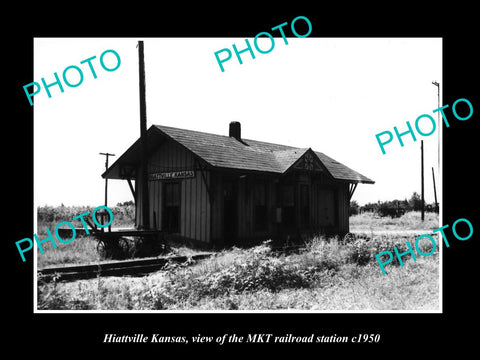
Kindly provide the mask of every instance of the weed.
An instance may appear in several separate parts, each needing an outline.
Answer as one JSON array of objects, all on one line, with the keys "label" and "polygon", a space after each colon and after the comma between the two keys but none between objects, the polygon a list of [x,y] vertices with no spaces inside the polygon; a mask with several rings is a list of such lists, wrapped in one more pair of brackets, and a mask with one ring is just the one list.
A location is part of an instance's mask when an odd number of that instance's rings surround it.
[{"label": "weed", "polygon": [[[47,283],[39,278],[38,309],[80,310],[85,309],[148,309],[152,310],[203,309],[248,310],[271,309],[317,309],[340,310],[361,309],[433,309],[438,307],[438,256],[418,257],[416,262],[412,261],[406,255],[403,268],[399,266],[395,255],[387,275],[382,275],[374,255],[382,251],[393,251],[393,246],[397,246],[399,252],[405,252],[407,239],[414,246],[416,237],[402,232],[370,235],[362,234],[346,238],[317,236],[306,242],[304,250],[294,254],[284,254],[273,252],[267,243],[248,249],[233,248],[219,252],[210,258],[187,264],[169,263],[163,270],[142,278],[99,277],[91,280],[81,280],[69,283],[54,281]],[[428,253],[433,246],[427,238],[418,242],[422,252]]]},{"label": "weed", "polygon": [[421,221],[421,213],[418,211],[410,211],[398,218],[394,219],[388,217],[382,217],[372,212],[367,212],[362,214],[350,216],[349,218],[351,231],[356,231],[360,230],[369,231],[373,234],[373,230],[419,230],[434,229],[439,227],[439,218],[438,214],[429,212],[425,213],[425,220]]}]

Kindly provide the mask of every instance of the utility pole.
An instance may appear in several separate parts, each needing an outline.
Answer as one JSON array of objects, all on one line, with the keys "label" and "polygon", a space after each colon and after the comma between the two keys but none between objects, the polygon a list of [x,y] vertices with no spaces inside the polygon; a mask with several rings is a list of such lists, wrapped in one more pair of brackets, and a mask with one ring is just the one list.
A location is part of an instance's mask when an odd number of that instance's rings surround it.
[{"label": "utility pole", "polygon": [[[101,155],[105,155],[106,157],[105,166],[105,170],[108,170],[108,162],[109,156],[115,156],[115,154],[107,153],[98,153]],[[103,205],[107,206],[107,202],[108,184],[108,179],[109,178],[105,177],[105,204]]]},{"label": "utility pole", "polygon": [[424,221],[425,215],[424,196],[424,162],[423,143],[423,139],[421,142],[421,220]]},{"label": "utility pole", "polygon": [[[440,172],[440,140],[442,133],[442,129],[443,127],[440,121],[440,112],[437,113],[438,126],[439,130],[438,135],[438,168]],[[439,109],[440,107],[440,92],[439,83],[436,81],[432,81],[432,83],[433,85],[437,86],[437,103]]]},{"label": "utility pole", "polygon": [[[98,154],[106,156],[105,169],[107,172],[108,168],[108,162],[109,156],[115,156],[115,154],[113,154],[106,152],[108,153],[100,153]],[[108,185],[108,179],[109,178],[105,177],[105,205],[107,208],[107,203]],[[101,219],[101,223],[104,224],[106,223],[105,219],[107,214],[106,211],[104,211],[100,213],[99,212],[96,214],[99,214]],[[111,225],[108,228],[110,232],[111,230]]]},{"label": "utility pole", "polygon": [[142,214],[141,228],[146,229],[150,229],[149,220],[149,208],[148,185],[147,150],[147,130],[146,99],[145,71],[144,54],[144,46],[143,41],[138,41],[139,71],[139,84],[140,106],[140,123],[141,157],[141,161],[140,165],[141,171],[141,184]]},{"label": "utility pole", "polygon": [[434,190],[435,204],[435,211],[437,212],[439,211],[437,199],[436,188],[434,172],[434,168],[432,167],[433,186]]},{"label": "utility pole", "polygon": [[[437,115],[438,123],[438,168],[439,174],[441,174],[440,161],[440,141],[442,137],[443,131],[443,126],[440,120],[440,113],[439,111]],[[440,107],[440,83],[435,80],[431,83],[437,87],[437,104],[439,109]],[[435,203],[436,211],[440,212],[439,211],[439,205],[437,200],[435,184],[435,180],[433,168],[432,166],[432,172],[434,188],[435,199]]]}]

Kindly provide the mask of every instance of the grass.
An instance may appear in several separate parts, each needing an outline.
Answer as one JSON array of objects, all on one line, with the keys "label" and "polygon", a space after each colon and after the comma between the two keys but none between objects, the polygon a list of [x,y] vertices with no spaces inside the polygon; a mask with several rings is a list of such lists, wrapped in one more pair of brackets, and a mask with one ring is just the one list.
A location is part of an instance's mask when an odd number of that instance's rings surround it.
[{"label": "grass", "polygon": [[[87,264],[97,262],[102,260],[99,255],[96,249],[97,243],[95,239],[89,236],[77,236],[71,243],[65,244],[57,242],[57,248],[54,249],[50,242],[42,244],[44,251],[42,255],[38,249],[37,252],[37,267],[41,269],[48,266],[59,266],[71,264]],[[46,236],[41,239],[39,235],[40,240],[46,238]]]},{"label": "grass", "polygon": [[266,244],[248,249],[236,249],[226,250],[190,266],[174,265],[167,269],[142,278],[126,277],[110,277],[70,282],[39,283],[39,309],[144,310],[350,310],[438,310],[438,254],[423,258],[419,257],[416,262],[409,258],[404,259],[405,265],[401,268],[398,263],[386,265],[387,275],[382,274],[372,255],[382,246],[404,243],[404,236],[387,238],[359,239],[349,243],[337,238],[316,238],[309,242],[305,250],[298,254],[285,255],[273,253]]},{"label": "grass", "polygon": [[[37,251],[37,267],[42,268],[47,266],[58,265],[92,263],[97,262],[102,260],[96,251],[97,242],[93,237],[77,235],[75,239],[71,242],[65,244],[55,240],[57,247],[55,250],[52,244],[48,242],[43,243],[44,255]],[[71,222],[75,227],[82,228],[83,226],[79,219],[73,221],[73,217],[77,216],[83,213],[88,212],[87,218],[91,218],[94,208],[90,206],[60,206],[56,207],[48,206],[41,206],[37,208],[37,235],[40,240],[44,240],[48,236],[46,230],[48,228],[55,238],[56,225],[64,221]],[[110,208],[114,216],[111,227],[134,227],[134,205],[127,206],[112,206]],[[67,224],[62,226],[68,228]]]},{"label": "grass", "polygon": [[[55,250],[50,242],[46,242],[41,245],[45,253],[41,254],[37,249],[37,265],[39,269],[49,266],[59,266],[71,264],[88,264],[95,263],[110,259],[105,259],[100,256],[97,250],[97,241],[94,237],[85,235],[77,235],[74,240],[68,243],[62,243],[55,239],[56,246]],[[38,208],[37,225],[37,235],[40,241],[48,237],[46,230],[48,228],[54,237],[57,224],[63,221],[68,221],[73,223],[77,228],[82,228],[83,226],[80,220],[71,221],[73,217],[85,212],[93,213],[93,207],[78,206],[68,207],[62,206],[54,208],[54,207],[45,206]],[[111,207],[114,217],[112,227],[134,228],[133,209],[133,205],[128,206],[119,206]],[[190,256],[199,252],[184,246],[172,244],[170,248],[170,255],[179,255]],[[131,258],[138,257],[136,253],[135,239],[130,239],[131,250],[127,257]],[[61,227],[68,228],[67,224]]]},{"label": "grass", "polygon": [[421,221],[421,213],[417,211],[412,211],[406,213],[399,218],[383,217],[371,212],[355,215],[350,217],[350,231],[354,232],[362,230],[368,230],[372,231],[379,230],[394,230],[398,231],[413,230],[425,230],[430,231],[439,227],[439,219],[438,214],[429,212],[425,213],[425,220]]},{"label": "grass", "polygon": [[[72,242],[65,244],[56,241],[57,247],[55,250],[49,241],[42,244],[44,251],[42,255],[38,249],[37,256],[37,267],[40,269],[50,266],[60,266],[74,264],[89,264],[113,260],[103,258],[97,250],[97,240],[91,236],[77,236]],[[171,244],[168,253],[163,255],[191,256],[199,253],[200,251],[176,244]],[[130,239],[129,242],[131,249],[126,258],[137,258],[136,253],[135,240]],[[39,236],[40,239],[44,239],[48,236],[45,234],[43,237]]]},{"label": "grass", "polygon": [[[383,275],[374,255],[385,250],[393,251],[395,245],[402,252],[406,250],[406,241],[413,242],[418,234],[428,233],[439,226],[437,214],[427,213],[425,221],[421,221],[419,212],[413,212],[396,219],[380,218],[368,213],[351,217],[351,230],[356,234],[355,238],[334,238],[316,237],[306,243],[305,249],[299,253],[288,255],[272,252],[267,243],[248,249],[233,248],[215,253],[213,257],[186,265],[172,264],[161,271],[142,277],[98,277],[94,279],[69,282],[38,282],[38,309],[67,310],[410,310],[439,310],[439,285],[438,250],[429,257],[417,256],[417,262],[409,256],[404,257],[405,264],[402,268],[396,259],[385,267],[387,274]],[[96,251],[96,240],[87,236],[80,236],[68,244],[59,244],[57,249],[52,249],[50,244],[45,243],[45,254],[38,254],[39,268],[50,265],[95,262],[101,260]],[[53,229],[58,221],[65,221],[57,217],[53,220],[45,217],[40,225]],[[196,252],[184,246],[172,250],[176,254],[191,255]],[[428,253],[432,246],[428,241],[420,242],[422,252]]]}]

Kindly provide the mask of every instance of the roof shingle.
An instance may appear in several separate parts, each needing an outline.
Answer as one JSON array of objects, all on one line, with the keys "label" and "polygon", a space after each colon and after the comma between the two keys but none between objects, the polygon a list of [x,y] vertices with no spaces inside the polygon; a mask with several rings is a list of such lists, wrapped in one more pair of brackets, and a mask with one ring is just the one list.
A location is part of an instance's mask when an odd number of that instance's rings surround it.
[{"label": "roof shingle", "polygon": [[[232,137],[176,128],[158,125],[152,125],[158,130],[179,143],[214,167],[259,171],[278,173],[283,173],[288,169],[310,149],[298,148],[289,146],[246,139],[238,140]],[[314,151],[318,158],[333,178],[338,180],[357,183],[374,183],[374,181],[342,164],[320,152]]]}]

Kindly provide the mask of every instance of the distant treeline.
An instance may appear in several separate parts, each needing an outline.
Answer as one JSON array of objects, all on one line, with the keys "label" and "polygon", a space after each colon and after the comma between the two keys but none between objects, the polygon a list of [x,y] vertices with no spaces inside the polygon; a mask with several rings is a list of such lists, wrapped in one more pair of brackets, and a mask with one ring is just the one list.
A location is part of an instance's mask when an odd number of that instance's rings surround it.
[{"label": "distant treeline", "polygon": [[[360,207],[356,201],[350,201],[350,215],[355,215],[366,212],[373,212],[383,217],[387,216],[394,217],[399,217],[410,211],[421,211],[422,203],[421,197],[418,193],[414,192],[410,198],[405,200],[379,201],[376,203],[368,203]],[[430,212],[438,212],[438,207],[433,203],[429,204],[425,203],[425,211]]]},{"label": "distant treeline", "polygon": [[[37,207],[37,223],[46,223],[67,221],[71,222],[73,217],[77,216],[85,212],[89,212],[90,216],[95,208],[94,206],[66,206],[62,204],[59,206],[51,206],[47,205]],[[133,201],[128,201],[123,203],[119,203],[115,206],[109,206],[114,216],[113,225],[116,226],[130,225],[134,224],[135,218],[135,209]]]}]

